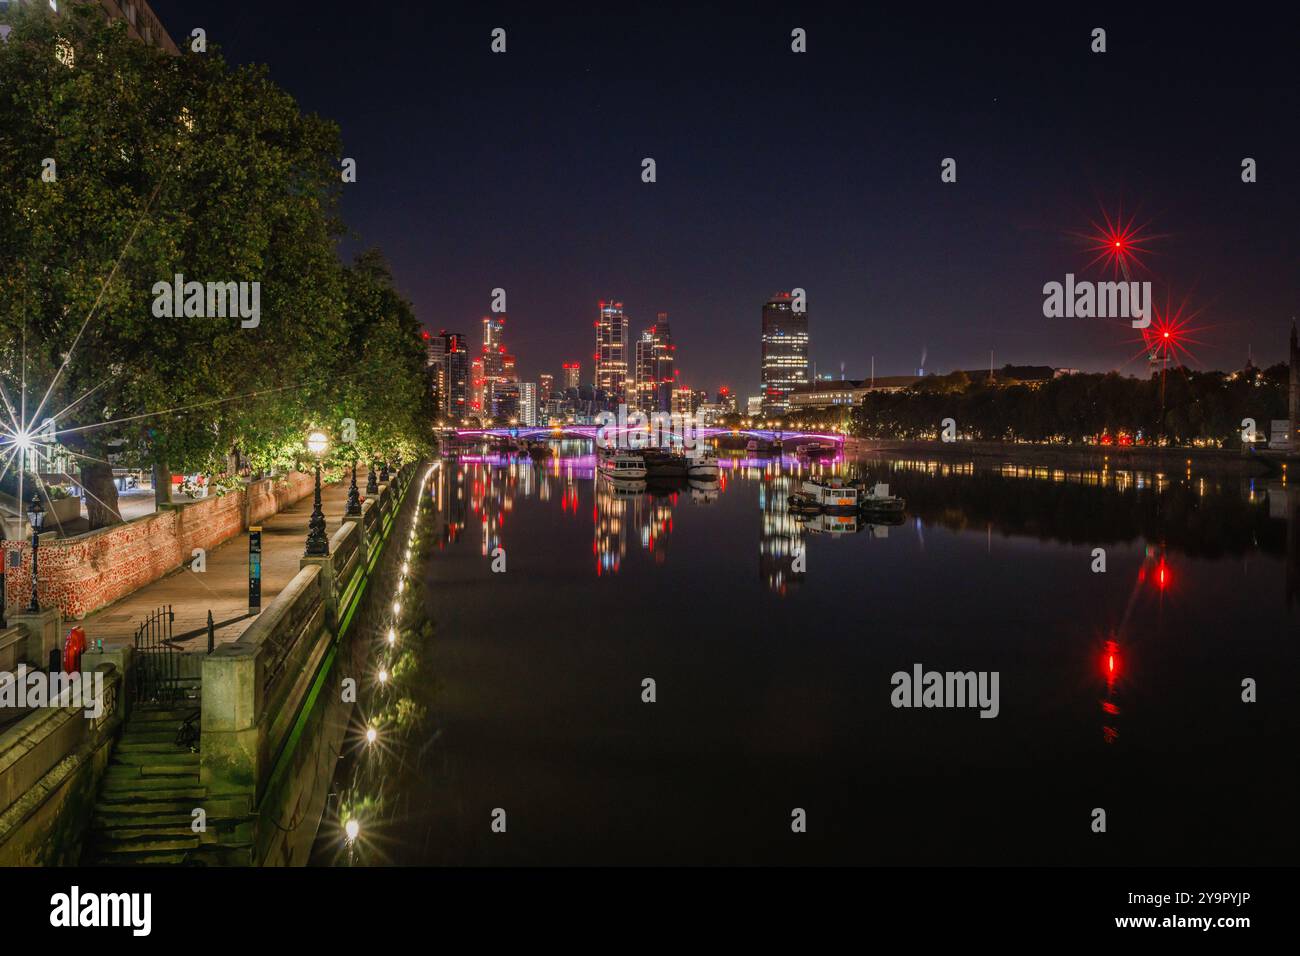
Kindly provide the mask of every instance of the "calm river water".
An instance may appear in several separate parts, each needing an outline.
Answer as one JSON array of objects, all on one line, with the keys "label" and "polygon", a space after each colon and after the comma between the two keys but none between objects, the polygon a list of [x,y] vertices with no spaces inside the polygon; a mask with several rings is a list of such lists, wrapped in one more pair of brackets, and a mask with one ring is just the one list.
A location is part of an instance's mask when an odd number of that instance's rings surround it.
[{"label": "calm river water", "polygon": [[[423,590],[432,633],[411,650],[419,680],[407,680],[411,720],[391,742],[359,779],[375,790],[366,836],[348,856],[353,863],[530,864],[1292,863],[1300,847],[1296,742],[1300,727],[1300,573],[1297,569],[1296,491],[1268,481],[1187,473],[1095,472],[877,459],[813,463],[724,452],[717,485],[618,489],[596,475],[589,444],[569,443],[548,463],[479,451],[443,458],[432,471]],[[894,526],[806,525],[786,513],[786,497],[809,474],[865,473],[907,499],[906,516]],[[893,707],[894,673],[922,670],[998,673],[997,717],[981,719],[979,708]],[[320,861],[337,860],[337,820],[322,825]],[[795,808],[805,811],[807,832],[792,832]],[[1242,701],[1245,679],[1256,681],[1256,702]],[[644,679],[654,680],[655,702],[643,701]],[[1105,810],[1105,833],[1094,832],[1095,810]]]}]

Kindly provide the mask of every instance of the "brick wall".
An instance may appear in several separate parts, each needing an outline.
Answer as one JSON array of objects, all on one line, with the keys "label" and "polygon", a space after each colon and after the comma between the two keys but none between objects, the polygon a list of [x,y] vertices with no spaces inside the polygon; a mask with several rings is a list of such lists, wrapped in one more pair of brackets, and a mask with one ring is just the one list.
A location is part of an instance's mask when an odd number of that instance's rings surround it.
[{"label": "brick wall", "polygon": [[[283,479],[266,479],[249,484],[242,490],[70,538],[41,537],[38,596],[42,607],[58,606],[65,619],[78,619],[144,585],[161,578],[191,559],[194,548],[211,550],[241,533],[248,521],[255,524],[313,492],[313,477],[293,472]],[[5,596],[7,608],[26,607],[31,595],[31,550],[29,541],[7,541],[3,543],[5,566]]]}]

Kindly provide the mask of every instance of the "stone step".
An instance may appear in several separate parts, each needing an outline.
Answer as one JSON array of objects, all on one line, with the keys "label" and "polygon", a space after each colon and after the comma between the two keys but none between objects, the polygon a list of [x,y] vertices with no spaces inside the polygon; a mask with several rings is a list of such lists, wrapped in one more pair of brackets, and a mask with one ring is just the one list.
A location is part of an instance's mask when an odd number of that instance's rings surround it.
[{"label": "stone step", "polygon": [[141,765],[139,770],[143,778],[188,778],[198,782],[199,777],[198,764],[196,760],[192,765],[164,763]]},{"label": "stone step", "polygon": [[91,836],[95,847],[99,851],[177,849],[184,849],[198,846],[202,835],[191,830],[188,824],[154,827],[116,828],[97,831]]},{"label": "stone step", "polygon": [[100,867],[117,866],[174,866],[186,864],[189,851],[146,850],[138,852],[119,852],[87,854],[86,860],[88,865]]},{"label": "stone step", "polygon": [[[165,829],[176,827],[189,828],[194,819],[190,810],[182,811],[178,809],[178,805],[164,804],[165,810],[152,812],[104,813],[102,807],[96,807],[92,823],[94,836],[120,831],[147,830],[155,826]],[[214,818],[208,816],[209,829]],[[140,807],[131,807],[132,810],[139,811]],[[109,806],[125,807],[128,805],[110,805]]]},{"label": "stone step", "polygon": [[124,731],[120,742],[133,744],[154,743],[166,743],[175,748],[179,729],[179,725],[174,726],[158,725],[150,729],[143,729],[127,727]]},{"label": "stone step", "polygon": [[145,751],[123,750],[120,746],[114,750],[112,758],[114,764],[129,766],[156,766],[160,765],[197,767],[199,763],[199,754],[174,747],[164,750],[151,750]]},{"label": "stone step", "polygon": [[162,722],[174,722],[178,724],[189,718],[201,709],[197,700],[191,703],[177,707],[161,707],[150,705],[139,705],[132,712],[128,720],[128,727],[133,725]]},{"label": "stone step", "polygon": [[110,765],[104,777],[104,787],[106,791],[139,790],[148,790],[199,785],[200,777],[197,768],[187,768],[155,767],[145,768]]},{"label": "stone step", "polygon": [[172,754],[198,756],[178,747],[174,741],[175,734],[167,734],[165,740],[142,740],[134,738],[124,738],[118,742],[114,748],[114,756],[121,755]]},{"label": "stone step", "polygon": [[189,821],[192,809],[201,808],[207,812],[209,820],[241,820],[249,816],[251,812],[246,798],[232,797],[208,797],[161,800],[153,799],[155,794],[151,793],[139,801],[106,802],[102,801],[96,803],[94,810],[96,817],[106,822],[131,817],[156,815],[161,816],[182,814]]},{"label": "stone step", "polygon": [[[195,781],[192,785],[182,785],[173,778],[138,778],[129,785],[125,782],[119,786],[111,786],[106,782],[100,796],[100,804],[111,804],[155,802],[176,800],[189,801],[202,801],[206,796],[206,788]],[[193,806],[200,806],[202,802],[195,802]]]}]

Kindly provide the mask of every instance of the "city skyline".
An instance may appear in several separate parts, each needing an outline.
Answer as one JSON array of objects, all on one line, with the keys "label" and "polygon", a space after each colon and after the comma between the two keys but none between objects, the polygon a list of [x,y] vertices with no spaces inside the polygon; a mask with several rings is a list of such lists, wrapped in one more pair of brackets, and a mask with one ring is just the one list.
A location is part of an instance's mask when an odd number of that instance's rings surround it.
[{"label": "city skyline", "polygon": [[[809,54],[789,54],[790,14],[757,15],[735,23],[715,13],[693,16],[687,31],[672,17],[547,24],[503,11],[510,52],[493,57],[486,40],[495,23],[453,21],[428,8],[360,19],[345,45],[326,47],[344,57],[342,70],[320,70],[321,33],[290,10],[212,7],[197,0],[157,0],[155,10],[174,35],[202,21],[211,42],[236,62],[263,61],[309,107],[337,118],[360,173],[342,198],[348,222],[362,237],[389,250],[398,283],[429,330],[461,327],[487,310],[495,287],[508,290],[522,375],[530,380],[590,351],[581,337],[591,303],[616,292],[636,327],[667,311],[694,383],[756,393],[759,354],[752,309],[775,289],[804,287],[818,326],[810,357],[820,370],[861,377],[916,370],[980,367],[991,349],[1008,361],[1144,375],[1130,331],[1098,320],[1045,319],[1040,309],[1043,284],[1086,269],[1092,255],[1079,236],[1106,215],[1133,218],[1154,236],[1147,264],[1158,301],[1187,302],[1209,330],[1195,356],[1205,369],[1278,362],[1294,305],[1299,199],[1283,177],[1285,158],[1295,154],[1296,92],[1285,76],[1285,45],[1233,24],[1215,32],[1215,56],[1203,57],[1201,29],[1135,10],[1109,23],[1110,48],[1103,56],[1088,51],[1089,22],[1055,14],[1023,23],[987,23],[956,17],[929,23],[894,10],[883,22],[849,13],[806,15]],[[456,98],[434,131],[416,122],[400,150],[387,148],[392,121],[428,111],[405,91],[433,88]],[[409,43],[412,36],[438,37],[446,53],[433,60],[374,55]],[[666,52],[711,79],[705,90],[654,69]],[[639,26],[621,31],[618,69],[600,55],[615,21]],[[1241,182],[1242,157],[1258,160],[1258,182]],[[957,159],[957,183],[941,182],[941,160]],[[658,162],[655,183],[640,180],[645,156]],[[552,93],[519,95],[523,79]],[[1240,89],[1270,90],[1270,96],[1238,96]],[[773,58],[756,74],[754,56]]]}]

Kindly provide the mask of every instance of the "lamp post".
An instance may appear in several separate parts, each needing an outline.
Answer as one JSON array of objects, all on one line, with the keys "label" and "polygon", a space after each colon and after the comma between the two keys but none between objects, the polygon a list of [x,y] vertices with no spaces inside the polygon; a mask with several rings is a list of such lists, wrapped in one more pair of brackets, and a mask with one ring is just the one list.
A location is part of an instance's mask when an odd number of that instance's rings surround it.
[{"label": "lamp post", "polygon": [[370,460],[368,467],[368,474],[366,488],[366,493],[368,496],[378,494],[377,480],[373,460]]},{"label": "lamp post", "polygon": [[379,480],[383,482],[388,482],[390,478],[387,459],[385,458],[381,465],[381,470],[379,474]]},{"label": "lamp post", "polygon": [[39,613],[40,608],[38,603],[37,582],[39,536],[44,520],[44,510],[38,494],[34,493],[27,509],[27,516],[32,529],[32,588],[31,597],[27,612],[31,614]]},{"label": "lamp post", "polygon": [[326,523],[322,508],[321,497],[321,459],[328,445],[328,440],[322,431],[314,431],[308,436],[306,446],[316,459],[315,475],[314,506],[310,519],[305,552],[306,557],[329,556],[329,545],[326,533]]},{"label": "lamp post", "polygon": [[356,476],[357,462],[354,457],[352,464],[351,473],[351,481],[347,498],[346,516],[359,516],[362,512]]}]

